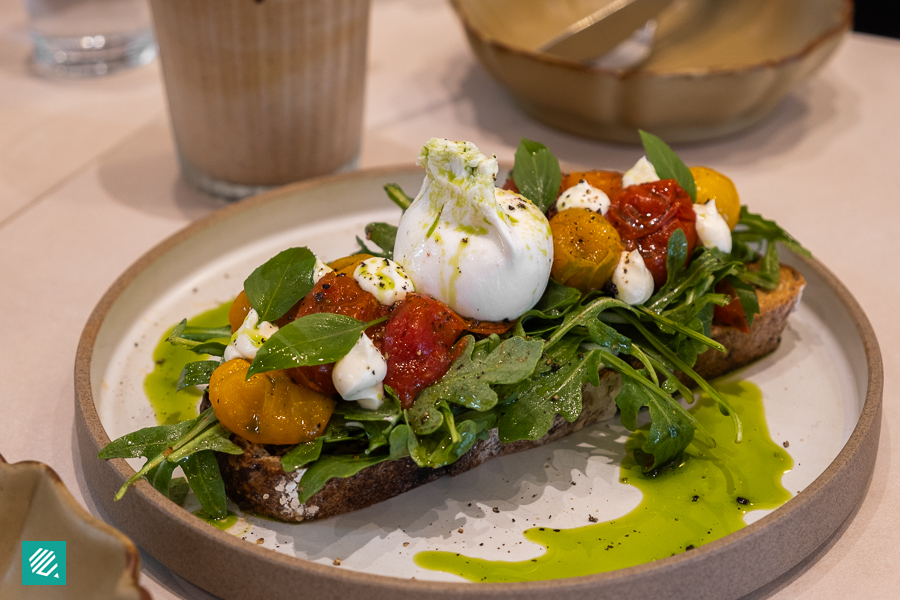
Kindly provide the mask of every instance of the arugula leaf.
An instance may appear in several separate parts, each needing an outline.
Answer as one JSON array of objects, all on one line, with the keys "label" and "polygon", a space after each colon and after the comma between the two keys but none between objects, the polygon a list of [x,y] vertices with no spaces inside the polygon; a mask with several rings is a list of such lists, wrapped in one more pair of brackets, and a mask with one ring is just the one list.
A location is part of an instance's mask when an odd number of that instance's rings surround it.
[{"label": "arugula leaf", "polygon": [[792,236],[774,221],[766,219],[760,215],[748,211],[746,206],[742,206],[738,225],[732,234],[734,240],[744,243],[758,242],[762,240],[781,243],[794,252],[808,258],[812,258],[811,252],[803,246]]},{"label": "arugula leaf", "polygon": [[363,469],[391,459],[389,455],[332,455],[322,457],[311,464],[300,479],[297,490],[299,502],[304,504],[332,478],[346,478],[356,474]]},{"label": "arugula leaf", "polygon": [[231,432],[218,422],[193,438],[187,443],[172,452],[167,458],[167,462],[179,462],[183,459],[195,453],[208,450],[236,455],[242,455],[244,451],[230,440]]},{"label": "arugula leaf", "polygon": [[583,361],[577,357],[565,364],[531,381],[532,385],[522,392],[514,403],[505,405],[498,422],[498,430],[501,442],[507,443],[522,440],[537,440],[548,432],[557,413],[562,415],[567,421],[572,422],[580,415],[582,408],[582,383],[589,382],[599,386],[600,354],[601,350],[591,350],[583,355]]},{"label": "arugula leaf", "polygon": [[188,483],[204,510],[210,518],[215,519],[223,518],[227,515],[225,486],[219,470],[218,462],[212,450],[205,450],[192,454],[179,463],[187,478]]},{"label": "arugula leaf", "polygon": [[381,322],[384,318],[367,323],[344,315],[329,313],[314,313],[297,319],[280,329],[261,346],[246,375],[248,379],[258,373],[273,370],[332,363],[346,355],[358,341],[362,332],[374,324]]},{"label": "arugula leaf", "polygon": [[689,169],[672,149],[658,137],[642,130],[638,130],[648,159],[653,166],[660,179],[675,179],[680,186],[688,193],[692,201],[696,201],[696,185],[692,174]]},{"label": "arugula leaf", "polygon": [[381,421],[393,423],[397,422],[401,414],[401,409],[399,400],[386,389],[384,401],[378,409],[372,410],[364,409],[355,402],[339,402],[335,408],[334,413],[343,417],[348,420],[361,421]]},{"label": "arugula leaf", "polygon": [[753,286],[740,280],[738,277],[730,276],[726,278],[736,292],[745,314],[748,325],[752,325],[754,318],[759,312],[759,305],[757,293]]},{"label": "arugula leaf", "polygon": [[404,211],[410,206],[414,199],[405,193],[399,185],[391,183],[384,186],[384,189],[391,200]]},{"label": "arugula leaf", "polygon": [[313,441],[305,443],[299,444],[292,449],[281,458],[282,467],[287,474],[310,463],[318,459],[321,454],[323,446],[323,437],[320,436]]},{"label": "arugula leaf", "polygon": [[199,385],[204,385],[209,384],[212,374],[222,362],[211,360],[206,361],[196,361],[186,364],[179,376],[177,383],[176,390],[179,391],[187,387]]},{"label": "arugula leaf", "polygon": [[185,478],[180,477],[173,480],[172,476],[177,464],[164,461],[148,471],[145,476],[149,483],[164,495],[179,506],[183,504],[189,487]]},{"label": "arugula leaf", "polygon": [[134,458],[141,457],[152,458],[161,453],[186,435],[193,427],[200,417],[172,425],[163,425],[144,428],[128,434],[110,442],[98,454],[99,459],[124,458]]},{"label": "arugula leaf", "polygon": [[486,355],[483,359],[473,360],[474,337],[468,335],[459,342],[460,354],[443,377],[435,383],[421,391],[411,409],[407,412],[409,424],[417,434],[430,434],[442,424],[446,412],[438,409],[443,401],[463,406],[473,410],[486,411],[494,407],[498,400],[497,394],[490,386],[494,384],[512,384],[527,378],[533,371],[541,355],[542,342],[538,340],[527,341],[518,337],[512,337],[505,340],[492,352]]},{"label": "arugula leaf", "polygon": [[650,430],[645,441],[640,448],[643,452],[634,451],[634,455],[644,472],[649,472],[680,455],[693,439],[694,430],[691,422],[675,408],[668,404],[660,401],[644,387],[628,376],[623,376],[623,387],[615,400],[620,409],[623,426],[633,431],[637,430],[636,417],[641,407],[645,406],[649,409],[651,420]]},{"label": "arugula leaf", "polygon": [[223,357],[227,344],[210,340],[220,338],[229,338],[231,334],[230,327],[214,328],[196,328],[187,326],[187,320],[183,319],[173,330],[165,341],[198,354],[206,354]]},{"label": "arugula leaf", "polygon": [[258,313],[260,322],[267,321],[271,322],[282,316],[314,287],[313,276],[317,259],[311,251],[304,247],[284,250],[253,271],[244,282],[244,288],[251,305]]},{"label": "arugula leaf", "polygon": [[521,194],[533,203],[545,213],[555,201],[558,194],[562,177],[558,159],[541,143],[522,138],[521,142],[516,151],[513,172],[513,179]]}]

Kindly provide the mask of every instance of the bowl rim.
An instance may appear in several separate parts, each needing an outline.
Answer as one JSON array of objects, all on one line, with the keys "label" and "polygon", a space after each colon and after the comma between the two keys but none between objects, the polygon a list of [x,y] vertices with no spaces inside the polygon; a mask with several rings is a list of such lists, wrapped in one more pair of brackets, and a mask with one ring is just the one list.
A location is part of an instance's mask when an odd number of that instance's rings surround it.
[{"label": "bowl rim", "polygon": [[812,39],[800,50],[777,59],[771,59],[743,67],[727,68],[706,67],[686,68],[669,71],[649,71],[607,68],[596,66],[514,46],[491,37],[476,27],[462,5],[463,0],[449,0],[456,14],[462,23],[470,41],[474,38],[482,44],[496,51],[519,56],[552,67],[561,67],[569,70],[608,76],[621,80],[640,78],[693,78],[704,76],[731,75],[771,68],[776,68],[791,62],[796,62],[811,54],[821,46],[829,42],[832,38],[841,36],[852,27],[854,7],[854,0],[841,0],[842,8],[839,21],[833,26]]}]

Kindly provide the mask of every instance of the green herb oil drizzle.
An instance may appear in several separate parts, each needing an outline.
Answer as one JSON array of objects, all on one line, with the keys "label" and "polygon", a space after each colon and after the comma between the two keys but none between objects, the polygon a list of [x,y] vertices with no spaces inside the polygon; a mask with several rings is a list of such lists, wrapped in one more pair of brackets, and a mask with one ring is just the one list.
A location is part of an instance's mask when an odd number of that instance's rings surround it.
[{"label": "green herb oil drizzle", "polygon": [[[713,400],[704,394],[690,410],[718,441],[717,448],[708,448],[697,440],[688,447],[681,462],[653,476],[644,475],[629,453],[620,468],[620,480],[641,490],[644,498],[632,512],[614,520],[573,529],[532,528],[524,532],[525,538],[547,548],[539,558],[517,562],[483,560],[449,552],[419,552],[413,559],[419,567],[456,574],[472,581],[500,582],[545,580],[600,573],[645,563],[696,548],[742,528],[744,514],[752,510],[777,508],[792,496],[781,484],[781,477],[793,467],[793,460],[785,449],[771,440],[765,420],[761,390],[751,382],[742,381],[713,384],[734,405],[744,424],[745,437],[742,443],[734,444],[730,420],[722,416]],[[626,449],[630,451],[644,443],[649,427],[642,427],[628,438]]]},{"label": "green herb oil drizzle", "polygon": [[[152,406],[158,424],[175,424],[195,417],[199,414],[197,408],[202,392],[192,386],[176,392],[178,378],[186,363],[202,360],[203,356],[165,342],[175,325],[173,324],[161,338],[153,353],[154,369],[144,380],[144,391]],[[228,323],[228,312],[232,302],[228,301],[220,306],[189,319],[188,324],[192,326],[217,327]]]}]

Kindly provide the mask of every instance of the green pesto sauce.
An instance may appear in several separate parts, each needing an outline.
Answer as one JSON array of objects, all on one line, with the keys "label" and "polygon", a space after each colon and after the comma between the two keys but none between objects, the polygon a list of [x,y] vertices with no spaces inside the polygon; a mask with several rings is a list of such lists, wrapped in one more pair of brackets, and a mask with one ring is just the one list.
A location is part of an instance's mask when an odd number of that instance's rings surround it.
[{"label": "green pesto sauce", "polygon": [[[176,392],[179,374],[187,363],[205,359],[205,355],[199,355],[185,349],[177,347],[165,341],[174,326],[173,324],[161,338],[153,353],[154,369],[144,380],[144,391],[154,410],[157,424],[175,424],[195,417],[199,414],[197,409],[202,392],[192,386]],[[229,301],[216,308],[200,314],[188,320],[188,324],[193,326],[218,327],[228,323],[228,311],[233,302]]]},{"label": "green pesto sauce", "polygon": [[227,530],[236,524],[238,520],[237,514],[231,511],[227,511],[226,515],[218,519],[214,519],[208,516],[208,515],[202,508],[193,512],[192,514],[223,531]]},{"label": "green pesto sauce", "polygon": [[[546,547],[546,553],[535,559],[517,562],[483,560],[447,552],[422,552],[415,555],[414,562],[424,568],[456,574],[472,581],[502,582],[547,580],[613,571],[677,554],[720,538],[745,526],[743,515],[750,510],[777,508],[792,496],[781,484],[782,475],[792,468],[793,460],[785,449],[771,441],[765,420],[761,391],[753,383],[745,382],[715,383],[716,387],[734,406],[744,424],[744,441],[734,444],[731,420],[722,416],[712,399],[703,395],[691,411],[718,442],[717,448],[709,448],[696,440],[689,446],[681,462],[654,476],[644,475],[630,453],[620,467],[620,480],[641,490],[644,498],[633,511],[615,520],[572,529],[533,528],[524,532],[525,539]],[[629,451],[641,446],[647,435],[648,425],[633,433],[625,444]]]}]

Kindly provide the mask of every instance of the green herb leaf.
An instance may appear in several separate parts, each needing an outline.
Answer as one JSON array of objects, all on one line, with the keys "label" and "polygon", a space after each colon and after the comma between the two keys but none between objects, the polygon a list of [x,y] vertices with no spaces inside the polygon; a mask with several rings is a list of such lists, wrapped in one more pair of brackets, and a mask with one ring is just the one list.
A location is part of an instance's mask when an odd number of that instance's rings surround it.
[{"label": "green herb leaf", "polygon": [[399,185],[391,183],[384,186],[384,189],[391,200],[404,211],[410,206],[414,199],[405,193]]},{"label": "green herb leaf", "polygon": [[538,340],[527,341],[516,336],[506,339],[492,352],[481,359],[473,360],[472,353],[475,344],[473,336],[467,336],[458,343],[463,346],[460,354],[443,377],[434,384],[421,391],[408,414],[409,423],[418,435],[433,433],[441,424],[443,419],[441,411],[437,410],[442,401],[481,411],[491,410],[497,403],[498,397],[491,385],[517,383],[531,375],[541,355],[542,342]]},{"label": "green herb leaf", "polygon": [[175,443],[191,430],[199,418],[172,425],[163,425],[145,428],[125,435],[109,443],[99,452],[98,457],[102,459],[121,458],[154,457],[160,454]]},{"label": "green herb leaf", "polygon": [[260,322],[265,321],[271,322],[282,316],[311,290],[314,284],[312,277],[315,269],[316,259],[315,255],[305,247],[284,250],[253,271],[244,282],[244,288],[251,305],[258,313]]},{"label": "green herb leaf", "polygon": [[361,239],[357,237],[357,241],[362,252],[385,258],[392,259],[397,231],[397,227],[386,223],[376,222],[368,224],[365,228],[366,238],[378,245],[381,250],[376,251],[368,247]]},{"label": "green herb leaf", "polygon": [[623,376],[623,388],[616,398],[616,402],[621,411],[623,425],[633,431],[636,429],[636,414],[643,405],[648,407],[651,419],[650,431],[641,447],[643,454],[636,451],[635,456],[644,471],[649,472],[680,455],[693,439],[694,431],[692,423],[679,411],[669,404],[661,401],[631,377]]},{"label": "green herb leaf", "polygon": [[759,305],[757,293],[753,286],[742,281],[738,277],[730,276],[727,279],[734,289],[743,308],[748,325],[752,325],[754,318],[759,312]]},{"label": "green herb leaf", "polygon": [[210,361],[197,361],[189,363],[185,366],[179,376],[176,388],[179,391],[187,387],[199,385],[205,385],[209,384],[212,374],[221,363],[218,361],[208,360]]},{"label": "green herb leaf", "polygon": [[516,151],[513,173],[513,179],[521,194],[537,206],[545,213],[555,201],[558,194],[562,176],[558,160],[543,144],[523,138]]},{"label": "green herb leaf", "polygon": [[360,454],[358,455],[337,455],[325,456],[312,463],[302,476],[298,486],[298,498],[300,503],[305,503],[332,478],[347,478],[366,468],[391,459],[388,455],[377,456]]},{"label": "green herb leaf", "polygon": [[380,421],[394,423],[398,421],[402,411],[398,399],[386,391],[384,401],[378,409],[372,410],[364,409],[355,402],[339,402],[333,413],[342,416],[347,420],[360,421]]},{"label": "green herb leaf", "polygon": [[658,137],[642,130],[638,130],[648,159],[653,166],[660,179],[675,179],[680,186],[688,193],[692,201],[696,201],[696,187],[694,179],[689,169],[672,149]]},{"label": "green herb leaf", "polygon": [[328,313],[315,313],[297,319],[277,331],[259,350],[247,374],[248,379],[258,373],[273,370],[332,363],[346,355],[358,341],[362,332],[377,321],[366,323],[343,315]]},{"label": "green herb leaf", "polygon": [[172,476],[173,472],[177,465],[166,461],[162,461],[155,467],[149,470],[146,474],[146,478],[151,485],[172,501],[179,505],[183,504],[189,487],[186,480],[180,477],[173,480]]},{"label": "green herb leaf", "polygon": [[582,408],[582,385],[587,381],[599,386],[599,371],[601,367],[599,350],[591,350],[585,354],[582,360],[575,359],[557,369],[532,380],[533,385],[521,393],[515,402],[505,406],[498,422],[500,440],[505,443],[521,440],[537,440],[548,432],[557,413],[562,415],[569,422],[573,421],[580,415]]},{"label": "green herb leaf", "polygon": [[187,327],[187,320],[183,319],[166,339],[166,341],[178,347],[186,349],[198,354],[207,354],[217,356],[223,356],[227,344],[211,340],[218,338],[227,338],[231,335],[230,328],[201,328]]},{"label": "green herb leaf", "polygon": [[230,440],[231,432],[229,431],[219,423],[216,423],[170,454],[167,458],[168,462],[178,463],[185,458],[195,453],[208,450],[236,455],[242,455],[244,451]]},{"label": "green herb leaf", "polygon": [[323,440],[321,436],[312,441],[300,444],[296,446],[283,456],[281,460],[284,471],[289,473],[310,463],[318,459],[321,453],[323,446]]},{"label": "green herb leaf", "polygon": [[212,450],[205,450],[192,454],[179,463],[187,478],[188,483],[204,510],[210,518],[217,519],[225,517],[227,513],[226,502],[226,496],[224,482],[221,476],[218,463]]}]

